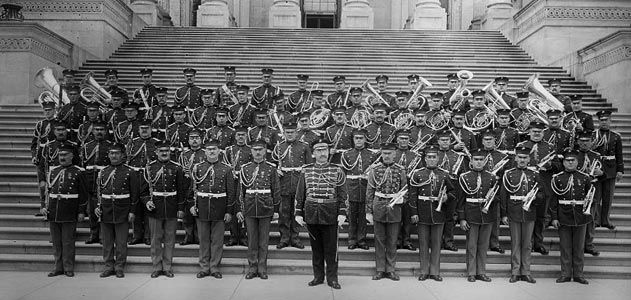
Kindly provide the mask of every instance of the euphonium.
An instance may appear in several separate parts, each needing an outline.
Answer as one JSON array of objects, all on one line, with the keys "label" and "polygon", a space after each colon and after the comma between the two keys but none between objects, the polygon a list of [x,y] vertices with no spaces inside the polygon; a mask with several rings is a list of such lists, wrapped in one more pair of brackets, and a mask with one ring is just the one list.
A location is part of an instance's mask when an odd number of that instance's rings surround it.
[{"label": "euphonium", "polygon": [[405,107],[409,107],[412,102],[418,98],[419,98],[424,101],[421,103],[419,103],[419,107],[423,107],[425,105],[426,101],[425,97],[421,96],[420,97],[420,92],[426,87],[432,87],[433,85],[429,81],[424,78],[420,76],[419,77],[419,84],[414,91],[414,92],[410,97]]},{"label": "euphonium", "polygon": [[531,76],[524,85],[523,89],[528,91],[534,94],[538,97],[542,99],[548,106],[558,110],[564,111],[564,106],[558,99],[548,92],[538,80],[539,74],[537,73]]},{"label": "euphonium", "polygon": [[473,78],[473,73],[467,70],[462,70],[457,72],[457,77],[461,80],[459,85],[451,96],[448,102],[452,109],[454,110],[462,108],[467,100],[467,98],[471,96],[471,92],[466,88],[468,81]]},{"label": "euphonium", "polygon": [[492,81],[486,85],[482,90],[486,92],[488,97],[491,99],[490,103],[491,107],[497,108],[510,109],[510,107],[504,100],[497,92],[493,86],[494,82],[495,81]]},{"label": "euphonium", "polygon": [[61,87],[58,82],[55,78],[52,69],[46,67],[39,70],[36,74],[34,78],[35,82],[34,81],[35,87],[47,89],[38,96],[38,101],[40,105],[45,101],[54,101],[58,108],[65,104],[70,103],[67,93],[62,92],[62,97],[60,100],[59,97]]},{"label": "euphonium", "polygon": [[93,72],[89,72],[82,80],[80,85],[82,89],[80,93],[81,97],[87,102],[92,102],[96,101],[98,103],[102,106],[106,106],[110,103],[112,98],[111,94],[101,87],[96,81],[93,77]]}]

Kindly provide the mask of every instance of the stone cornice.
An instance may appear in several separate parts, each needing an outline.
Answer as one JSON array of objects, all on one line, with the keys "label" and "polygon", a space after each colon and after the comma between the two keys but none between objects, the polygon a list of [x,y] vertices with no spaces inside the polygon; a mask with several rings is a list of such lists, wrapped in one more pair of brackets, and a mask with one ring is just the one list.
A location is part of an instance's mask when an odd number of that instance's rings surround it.
[{"label": "stone cornice", "polygon": [[588,74],[625,60],[631,60],[631,29],[627,29],[618,31],[585,47],[577,52],[583,63],[583,74]]},{"label": "stone cornice", "polygon": [[83,21],[87,20],[96,21],[104,21],[110,25],[126,37],[130,37],[131,33],[131,21],[133,16],[133,12],[123,0],[20,0],[14,1],[23,6],[22,12],[27,20],[76,20]]},{"label": "stone cornice", "polygon": [[72,58],[73,44],[62,37],[36,23],[24,22],[25,23],[11,22],[1,23],[3,29],[0,33],[0,52],[29,52],[55,63],[59,63],[63,67],[72,67]]}]

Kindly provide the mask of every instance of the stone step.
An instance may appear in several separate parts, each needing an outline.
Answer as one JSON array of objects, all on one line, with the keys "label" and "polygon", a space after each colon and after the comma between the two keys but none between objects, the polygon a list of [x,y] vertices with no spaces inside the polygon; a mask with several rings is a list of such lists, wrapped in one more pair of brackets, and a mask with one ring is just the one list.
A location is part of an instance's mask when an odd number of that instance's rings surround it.
[{"label": "stone step", "polygon": [[[33,137],[33,133],[28,134],[26,133],[19,133],[13,134],[4,132],[0,132],[0,141],[6,141],[8,140],[18,142],[28,142],[30,148],[30,141],[31,143]],[[0,130],[2,130],[1,127]]]},{"label": "stone step", "polygon": [[0,152],[0,165],[7,163],[31,164],[31,160],[30,149],[29,152],[24,151],[22,152],[25,152],[20,155],[16,155],[12,153],[8,154],[1,154]]},{"label": "stone step", "polygon": [[18,150],[26,150],[30,151],[31,142],[32,141],[23,139],[24,140],[19,140],[4,138],[0,137],[0,148],[10,148]]},{"label": "stone step", "polygon": [[37,175],[35,172],[10,172],[0,171],[0,180],[1,180],[8,183],[25,183],[33,181],[36,181]]},{"label": "stone step", "polygon": [[32,182],[6,182],[0,181],[0,193],[9,192],[33,192],[38,191],[38,185],[37,180],[33,180]]},{"label": "stone step", "polygon": [[26,164],[18,164],[10,163],[4,164],[6,163],[0,163],[0,168],[2,171],[9,172],[24,172],[35,173],[36,171],[36,167],[30,163]]}]

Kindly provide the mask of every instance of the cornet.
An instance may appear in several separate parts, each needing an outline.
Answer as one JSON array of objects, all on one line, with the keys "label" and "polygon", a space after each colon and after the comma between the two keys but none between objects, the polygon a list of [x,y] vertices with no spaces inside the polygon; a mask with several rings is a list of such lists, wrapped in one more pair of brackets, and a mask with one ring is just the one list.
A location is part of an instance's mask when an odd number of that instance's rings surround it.
[{"label": "cornet", "polygon": [[441,212],[442,207],[443,203],[447,200],[443,200],[444,197],[445,199],[446,193],[446,187],[447,186],[443,185],[440,190],[438,195],[438,199],[439,203],[435,210],[435,211],[440,212]]},{"label": "cornet", "polygon": [[101,87],[98,83],[93,77],[93,72],[89,72],[82,80],[80,85],[82,89],[80,93],[81,97],[87,102],[93,102],[95,101],[104,107],[110,104],[112,98],[111,94]]},{"label": "cornet", "polygon": [[538,194],[539,188],[537,184],[535,184],[535,185],[527,194],[524,199],[524,204],[523,202],[522,209],[525,211],[529,211],[532,204],[536,197],[537,192]]},{"label": "cornet", "polygon": [[595,186],[593,185],[591,185],[590,189],[589,189],[585,199],[585,202],[583,206],[583,214],[587,215],[591,215],[591,208],[593,204],[595,193]]},{"label": "cornet", "polygon": [[499,185],[496,184],[493,188],[488,191],[485,197],[485,204],[483,208],[481,209],[482,213],[488,213],[488,211],[499,189]]},{"label": "cornet", "polygon": [[40,105],[46,102],[52,101],[56,103],[57,107],[61,107],[65,104],[71,103],[66,93],[62,91],[62,96],[60,100],[59,98],[61,87],[58,82],[55,78],[52,69],[46,67],[39,70],[36,74],[34,78],[35,82],[34,83],[36,87],[45,89],[47,90],[43,92],[38,96],[38,101]]}]

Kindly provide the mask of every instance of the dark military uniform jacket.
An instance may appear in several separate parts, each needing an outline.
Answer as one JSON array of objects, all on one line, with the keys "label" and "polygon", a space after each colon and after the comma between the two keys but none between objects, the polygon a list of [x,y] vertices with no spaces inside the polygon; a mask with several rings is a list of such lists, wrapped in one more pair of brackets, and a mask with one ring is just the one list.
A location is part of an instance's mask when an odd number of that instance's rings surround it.
[{"label": "dark military uniform jacket", "polygon": [[[215,90],[215,105],[222,107],[227,107],[236,104],[236,98],[235,91],[236,85],[232,89],[226,85],[228,84],[226,83],[219,87]],[[232,97],[224,90],[224,88],[230,91],[234,97],[234,101]]]},{"label": "dark military uniform jacket", "polygon": [[347,121],[350,121],[355,113],[358,111],[366,111],[370,115],[369,111],[368,110],[365,106],[360,105],[348,104],[351,106],[347,109],[346,110],[346,117]]},{"label": "dark military uniform jacket", "polygon": [[148,163],[152,161],[157,160],[157,156],[155,152],[156,148],[156,143],[160,141],[156,138],[151,137],[144,139],[140,137],[136,137],[126,146],[127,156],[127,164],[131,167],[135,169],[140,168],[144,168]]},{"label": "dark military uniform jacket", "polygon": [[259,139],[264,140],[267,145],[267,152],[270,154],[277,141],[279,140],[279,131],[269,126],[265,125],[266,126],[258,126],[252,127],[248,129],[248,141],[254,141]]},{"label": "dark military uniform jacket", "polygon": [[[556,153],[555,148],[550,144],[544,141],[536,142],[531,141],[533,140],[528,140],[518,144],[518,147],[525,146],[531,149],[530,154],[530,166],[537,166],[548,154],[552,153]],[[548,172],[553,172],[561,167],[562,163],[558,158],[554,158],[548,167],[546,167]]]},{"label": "dark military uniform jacket", "polygon": [[346,203],[347,199],[346,178],[344,172],[339,166],[327,163],[322,165],[314,163],[304,166],[299,180],[296,192],[295,211],[295,216],[303,216],[306,224],[317,224],[330,225],[337,224],[337,215],[346,215]]},{"label": "dark military uniform jacket", "polygon": [[235,179],[233,176],[231,167],[218,161],[213,163],[206,160],[193,166],[191,173],[192,184],[193,184],[191,191],[194,194],[188,198],[194,201],[193,205],[197,207],[199,220],[208,222],[211,221],[223,221],[226,213],[231,214],[235,214],[239,209],[235,200],[237,195],[236,190],[237,188]]},{"label": "dark military uniform jacket", "polygon": [[204,149],[200,147],[199,149],[188,149],[181,153],[178,158],[178,162],[182,169],[186,178],[190,178],[190,172],[193,166],[206,160],[206,154]]},{"label": "dark military uniform jacket", "polygon": [[238,194],[238,198],[241,211],[245,217],[262,218],[271,217],[277,208],[281,201],[280,186],[279,180],[275,165],[267,161],[263,161],[259,163],[255,162],[249,162],[241,167]]},{"label": "dark military uniform jacket", "polygon": [[149,200],[153,201],[155,208],[146,212],[150,217],[161,220],[168,219],[176,219],[178,211],[184,211],[185,207],[185,199],[188,186],[186,186],[182,169],[180,165],[170,160],[165,162],[156,160],[149,163],[142,173],[145,182],[148,193],[140,198],[145,206]]},{"label": "dark military uniform jacket", "polygon": [[85,214],[87,200],[89,197],[88,186],[81,168],[75,165],[65,166],[56,166],[51,168],[47,174],[46,183],[46,202],[41,202],[41,207],[45,207],[48,211],[47,218],[49,222],[77,222],[78,213]]},{"label": "dark military uniform jacket", "polygon": [[96,184],[96,178],[99,171],[111,164],[108,156],[108,152],[113,142],[106,140],[96,140],[96,139],[89,142],[81,147],[80,157],[85,169],[86,180],[89,188],[90,193],[92,196],[96,196],[97,187]]},{"label": "dark military uniform jacket", "polygon": [[183,105],[183,106],[187,107],[187,110],[193,110],[198,107],[203,106],[203,103],[201,99],[201,88],[195,85],[187,85],[177,89],[175,92],[175,104]]},{"label": "dark military uniform jacket", "polygon": [[[454,109],[449,101],[453,94],[454,94],[455,90],[451,90],[444,93],[443,94],[443,108],[448,109]],[[465,100],[460,108],[461,109],[465,109],[463,110],[468,111],[472,108],[471,107],[468,101]],[[456,102],[455,100],[453,104],[457,103]]]},{"label": "dark military uniform jacket", "polygon": [[392,139],[392,135],[393,135],[395,131],[395,127],[385,122],[380,124],[373,122],[365,128],[367,132],[366,139],[371,148],[378,149],[382,143]]},{"label": "dark military uniform jacket", "polygon": [[255,88],[252,92],[252,103],[255,107],[265,109],[271,109],[274,105],[272,98],[277,95],[283,93],[280,87],[269,84],[269,85],[264,84]]},{"label": "dark military uniform jacket", "polygon": [[347,150],[353,148],[353,139],[352,134],[353,128],[345,124],[341,125],[336,124],[327,128],[325,134],[325,138],[327,142],[331,147],[331,149],[342,150]]},{"label": "dark military uniform jacket", "polygon": [[518,106],[518,102],[517,98],[512,96],[507,93],[503,92],[498,92],[498,93],[502,98],[504,101],[511,109],[519,107]]},{"label": "dark military uniform jacket", "polygon": [[210,128],[215,125],[216,121],[216,106],[202,106],[195,109],[191,114],[191,119],[190,121],[192,126],[202,130],[206,130]]},{"label": "dark military uniform jacket", "polygon": [[234,144],[235,130],[227,125],[219,126],[221,125],[216,125],[207,130],[204,138],[204,142],[208,141],[212,139],[219,141],[219,149],[224,149],[230,145]]},{"label": "dark military uniform jacket", "polygon": [[396,204],[392,207],[389,207],[389,203],[393,200],[394,195],[402,190],[406,185],[407,178],[404,167],[395,163],[388,165],[381,163],[368,172],[368,179],[366,195],[366,212],[374,215],[374,221],[385,223],[394,223],[401,222],[402,214],[402,207],[407,201],[408,197],[407,193],[404,197],[403,204]]},{"label": "dark military uniform jacket", "polygon": [[253,125],[254,119],[254,112],[256,107],[248,103],[244,104],[238,104],[232,105],[229,109],[228,117],[229,121],[233,124],[233,126],[239,125],[248,127]]},{"label": "dark military uniform jacket", "polygon": [[113,137],[114,133],[113,130],[117,128],[118,124],[125,121],[127,119],[126,117],[123,109],[119,107],[120,108],[112,108],[106,111],[105,115],[104,116],[104,120],[107,124],[108,125],[111,132],[110,133]]},{"label": "dark military uniform jacket", "polygon": [[486,204],[485,199],[487,192],[493,188],[497,183],[496,177],[487,171],[477,171],[471,170],[460,175],[458,180],[457,191],[457,205],[456,210],[459,220],[465,220],[471,224],[487,224],[497,221],[497,212],[499,192],[496,195],[491,204],[487,213],[483,213],[482,209]]},{"label": "dark military uniform jacket", "polygon": [[123,164],[117,165],[110,165],[99,172],[97,179],[97,191],[98,203],[102,210],[101,223],[121,223],[128,222],[128,213],[135,213],[135,209],[140,198],[140,191],[143,190],[140,179],[136,172],[128,166]]},{"label": "dark military uniform jacket", "polygon": [[[412,145],[416,145],[418,143],[422,141],[426,146],[431,145],[434,141],[435,139],[433,130],[423,124],[421,126],[417,125],[413,127],[412,128],[410,132],[410,142]],[[423,150],[424,146],[423,148],[420,150]]]},{"label": "dark military uniform jacket", "polygon": [[238,179],[238,175],[241,169],[241,166],[253,160],[250,147],[246,145],[240,145],[236,144],[227,147],[222,155],[222,161],[231,168],[232,171],[235,176],[235,179]]},{"label": "dark military uniform jacket", "polygon": [[[140,88],[134,91],[133,98],[136,103],[140,104],[139,110],[145,111],[145,102],[150,108],[158,103],[156,96],[157,92],[156,86],[152,84],[147,84],[149,85],[144,85]],[[142,99],[144,94],[144,100]],[[147,112],[142,112],[145,113]]]},{"label": "dark military uniform jacket", "polygon": [[442,150],[438,151],[438,166],[442,169],[446,170],[450,175],[451,179],[457,179],[459,175],[467,171],[469,162],[469,160],[466,156],[451,149],[446,151]]},{"label": "dark military uniform jacket", "polygon": [[[455,135],[459,136],[467,150],[472,150],[481,147],[481,141],[478,140],[476,134],[473,132],[464,128],[451,127],[451,129],[455,134]],[[452,137],[453,144],[455,145],[456,143],[454,138]]]},{"label": "dark military uniform jacket", "polygon": [[592,167],[600,164],[600,169],[604,171],[603,168],[601,156],[598,152],[591,150],[585,151],[579,148],[579,153],[577,157],[578,166],[578,170],[589,175],[594,181],[595,177],[595,174],[591,174]]},{"label": "dark military uniform jacket", "polygon": [[624,172],[624,163],[622,153],[622,147],[621,136],[619,133],[609,130],[602,130],[600,129],[595,132],[595,150],[601,154],[603,163],[603,167],[602,169],[605,174],[606,179],[616,178],[616,172]]},{"label": "dark military uniform jacket", "polygon": [[[327,103],[330,105],[328,106],[334,108],[332,107],[344,106],[344,103],[347,98],[347,92],[345,91],[339,92],[337,91],[327,96]],[[350,105],[350,101],[346,101],[348,102],[345,107],[347,107]]]},{"label": "dark military uniform jacket", "polygon": [[[100,119],[98,117],[94,120],[87,120],[80,124],[77,131],[77,135],[76,137],[78,142],[82,144],[84,144],[90,141],[94,140],[93,129],[93,123]],[[106,139],[107,137],[107,131],[106,133]]]},{"label": "dark military uniform jacket", "polygon": [[428,168],[424,167],[413,171],[410,177],[408,209],[410,216],[418,215],[420,224],[430,225],[437,224],[444,224],[446,220],[445,214],[441,206],[441,211],[436,211],[441,199],[438,198],[440,191],[444,186],[447,197],[447,201],[455,201],[455,194],[452,182],[447,171],[440,168]]},{"label": "dark military uniform jacket", "polygon": [[[544,183],[538,173],[527,168],[522,169],[518,168],[511,168],[504,173],[500,182],[501,186],[499,191],[500,207],[500,217],[507,217],[510,221],[519,223],[536,221],[536,211],[535,207],[545,204]],[[526,200],[525,198],[528,193],[535,188],[535,184],[539,189],[528,211],[523,209]]]},{"label": "dark military uniform jacket", "polygon": [[546,128],[543,132],[543,140],[551,144],[557,153],[562,153],[564,149],[570,146],[570,132],[564,129],[560,128]]},{"label": "dark military uniform jacket", "polygon": [[34,158],[38,158],[42,149],[48,141],[55,139],[54,131],[51,125],[51,120],[45,119],[37,122],[35,126],[31,146],[31,156]]},{"label": "dark military uniform jacket", "polygon": [[164,138],[165,136],[167,127],[174,121],[172,115],[172,108],[166,105],[162,106],[156,105],[152,106],[148,113],[145,115],[145,119],[151,120],[152,126],[152,132],[159,138]]},{"label": "dark military uniform jacket", "polygon": [[[390,107],[396,107],[396,97],[395,97],[391,95],[386,92],[379,92],[379,94],[387,103]],[[374,102],[370,104],[373,104],[378,103],[382,101],[377,100]]]},{"label": "dark military uniform jacket", "polygon": [[63,121],[67,124],[69,130],[71,130],[71,137],[76,139],[78,129],[81,124],[84,120],[87,114],[87,107],[81,102],[77,101],[76,103],[70,103],[62,106],[58,113],[58,118]]},{"label": "dark military uniform jacket", "polygon": [[496,142],[496,149],[507,154],[513,156],[516,147],[520,140],[519,132],[515,128],[509,127],[497,127],[494,131]]},{"label": "dark military uniform jacket", "polygon": [[[496,166],[499,168],[497,172],[494,175],[502,177],[505,170],[511,168],[514,162],[510,157],[510,156],[495,149],[489,151],[486,157],[487,163],[485,166],[485,170],[492,173],[492,172]],[[504,160],[508,160],[500,169],[498,164]]]},{"label": "dark military uniform jacket", "polygon": [[477,127],[475,123],[477,119],[484,118],[481,116],[487,115],[488,118],[488,113],[486,109],[484,108],[479,108],[475,107],[468,110],[465,114],[465,125],[469,127]]},{"label": "dark military uniform jacket", "polygon": [[283,172],[283,176],[280,177],[281,195],[284,196],[295,196],[296,191],[296,187],[298,183],[302,169],[302,166],[311,163],[312,159],[310,146],[305,143],[298,141],[291,142],[285,141],[276,145],[272,153],[273,160],[277,162],[278,168]]},{"label": "dark military uniform jacket", "polygon": [[298,90],[290,94],[287,99],[287,107],[289,111],[294,112],[300,112],[300,111],[308,109],[308,107],[304,107],[304,105],[309,103],[311,101],[307,101],[308,98],[310,98],[310,94],[308,90],[304,89],[306,90]]},{"label": "dark military uniform jacket", "polygon": [[114,131],[114,135],[117,141],[124,144],[128,144],[132,140],[139,135],[139,128],[138,130],[140,124],[139,120],[136,119],[132,120],[126,120],[118,124]]},{"label": "dark military uniform jacket", "polygon": [[583,130],[590,131],[594,131],[595,128],[592,115],[589,114],[582,111],[573,111],[569,113],[569,115],[564,118],[563,127],[566,128],[567,122],[568,124],[571,119],[578,119],[578,120],[583,128]]},{"label": "dark military uniform jacket", "polygon": [[349,202],[354,202],[365,203],[366,199],[367,179],[367,174],[365,173],[368,168],[378,157],[376,153],[364,148],[360,149],[354,148],[353,149],[343,152],[341,159],[341,166],[344,170],[346,174],[346,178]]},{"label": "dark military uniform jacket", "polygon": [[306,129],[302,129],[297,132],[297,137],[296,135],[297,140],[298,140],[307,144],[311,146],[317,142],[320,137],[317,133],[312,130]]},{"label": "dark military uniform jacket", "polygon": [[67,143],[73,146],[73,159],[72,161],[73,165],[81,166],[81,160],[79,154],[79,150],[80,146],[75,142],[68,140],[61,141],[54,139],[47,142],[42,149],[39,156],[38,161],[41,162],[38,166],[40,169],[46,172],[48,168],[59,165],[59,161],[58,156],[59,149],[62,144]]},{"label": "dark military uniform jacket", "polygon": [[179,151],[183,151],[189,148],[188,141],[188,133],[194,128],[190,124],[186,123],[173,123],[167,127],[166,136],[166,140],[170,143],[172,150]]},{"label": "dark military uniform jacket", "polygon": [[587,205],[584,201],[591,186],[591,178],[585,173],[578,171],[563,171],[552,176],[552,197],[550,203],[550,213],[553,220],[558,220],[562,226],[578,226],[587,224],[593,221],[592,215],[587,215],[583,213],[584,205]]},{"label": "dark military uniform jacket", "polygon": [[422,157],[413,152],[408,149],[403,149],[397,148],[394,161],[398,164],[402,166],[406,169],[406,174],[410,173],[412,170],[417,169],[421,167],[423,163]]}]

